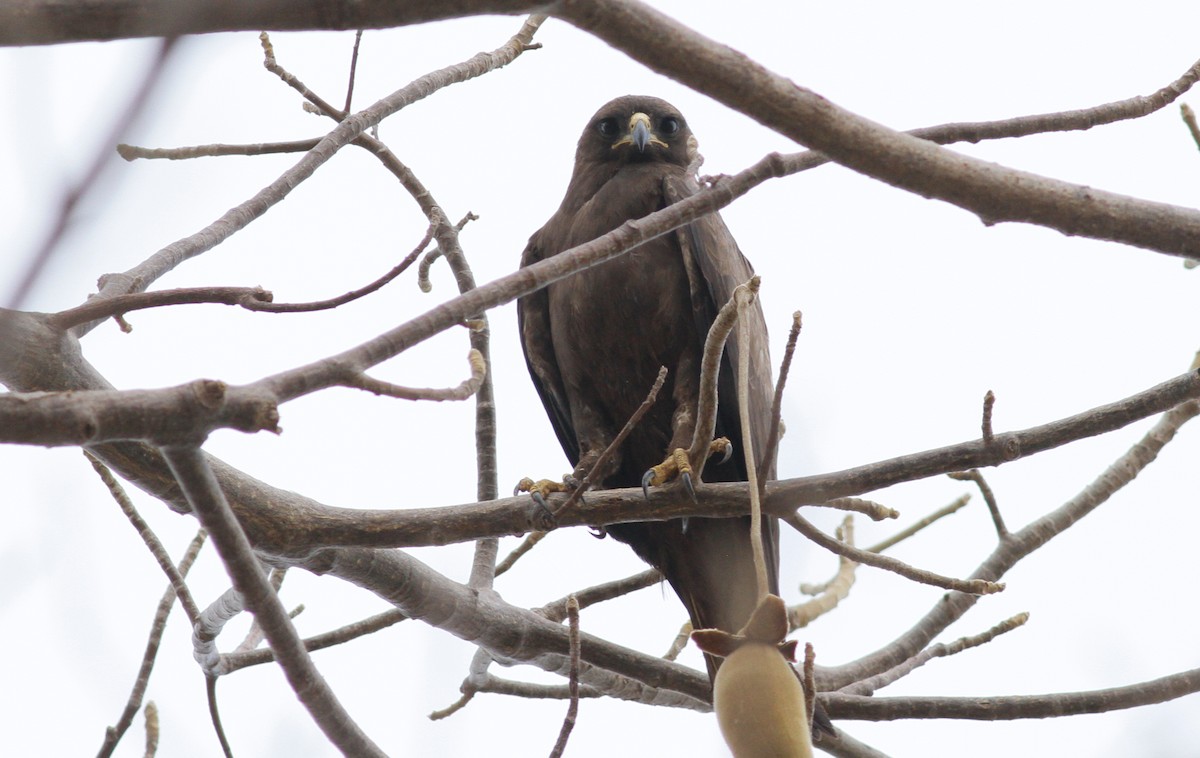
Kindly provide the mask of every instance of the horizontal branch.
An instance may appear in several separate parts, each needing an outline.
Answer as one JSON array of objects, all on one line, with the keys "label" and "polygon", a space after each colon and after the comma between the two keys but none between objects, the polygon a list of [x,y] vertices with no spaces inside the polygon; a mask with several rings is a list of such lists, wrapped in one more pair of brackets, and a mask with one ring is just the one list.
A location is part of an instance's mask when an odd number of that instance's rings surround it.
[{"label": "horizontal branch", "polygon": [[880,697],[834,693],[822,694],[820,698],[831,718],[879,721],[921,718],[945,718],[983,720],[1005,720],[1054,717],[1099,713],[1159,703],[1200,692],[1200,668],[1140,683],[1094,691],[1033,695],[984,697]]},{"label": "horizontal branch", "polygon": [[123,0],[119,2],[62,2],[58,0],[8,0],[0,5],[0,46],[17,46],[238,31],[284,31],[380,29],[469,15],[530,13],[546,4],[535,0],[420,0],[398,3],[393,0],[312,0],[281,2],[277,0],[240,0],[234,4],[223,0]]},{"label": "horizontal branch", "polygon": [[124,440],[142,440],[157,444],[203,440],[212,429],[230,428],[245,432],[271,431],[278,434],[279,412],[273,397],[266,393],[240,388],[235,392],[221,381],[197,380],[177,387],[153,390],[95,390],[52,393],[40,392],[0,394],[0,442],[51,446],[87,445]]}]

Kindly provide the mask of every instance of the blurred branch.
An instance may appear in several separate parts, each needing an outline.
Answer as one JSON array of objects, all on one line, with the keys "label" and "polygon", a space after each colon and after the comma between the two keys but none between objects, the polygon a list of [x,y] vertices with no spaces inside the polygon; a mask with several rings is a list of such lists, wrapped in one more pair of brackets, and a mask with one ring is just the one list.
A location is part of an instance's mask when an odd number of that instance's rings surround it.
[{"label": "blurred branch", "polygon": [[83,175],[74,186],[64,192],[59,210],[49,231],[30,260],[14,291],[7,298],[7,307],[14,309],[20,308],[72,224],[77,209],[81,202],[96,185],[106,169],[112,162],[111,146],[132,129],[139,119],[162,77],[168,60],[178,41],[174,36],[163,39],[138,88],[113,125],[110,132],[104,138]]}]

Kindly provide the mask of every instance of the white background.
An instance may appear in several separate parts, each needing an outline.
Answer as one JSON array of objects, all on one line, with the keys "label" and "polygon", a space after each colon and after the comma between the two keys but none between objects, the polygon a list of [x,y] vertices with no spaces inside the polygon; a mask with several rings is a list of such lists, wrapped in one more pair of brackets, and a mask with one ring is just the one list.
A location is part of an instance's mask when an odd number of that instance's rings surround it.
[{"label": "white background", "polygon": [[[760,187],[723,214],[764,280],[762,296],[778,359],[793,309],[804,310],[805,325],[785,407],[782,478],[826,472],[976,437],[983,392],[996,391],[996,431],[1025,428],[1128,395],[1184,372],[1199,342],[1194,276],[1175,258],[1016,224],[988,228],[959,208],[914,197],[832,165]],[[1073,109],[1152,92],[1179,76],[1199,54],[1193,3],[1096,3],[740,4],[736,14],[713,3],[656,2],[666,12],[842,105],[896,129]],[[993,695],[1071,691],[1131,684],[1197,666],[1196,430],[1188,428],[1127,490],[1009,573],[1007,592],[983,600],[942,639],[977,633],[1022,610],[1030,624],[978,650],[931,663],[881,694]],[[0,449],[5,526],[0,530],[0,635],[7,657],[0,707],[7,755],[91,755],[124,704],[165,579],[77,450]],[[545,45],[500,71],[438,93],[384,122],[380,135],[423,180],[452,219],[479,213],[461,240],[481,284],[514,269],[526,239],[558,207],[585,120],[608,98],[633,92],[663,96],[682,109],[700,140],[707,173],[735,173],[770,151],[800,148],[740,115],[653,73],[562,22],[549,21],[535,39]],[[474,501],[472,404],[413,404],[337,389],[284,405],[281,436],[215,433],[205,448],[262,480],[340,506],[390,509]],[[133,42],[0,50],[0,224],[0,296],[6,299],[55,214],[62,192],[78,178],[143,72],[156,42]],[[350,147],[258,222],[154,286],[263,285],[283,303],[331,297],[375,279],[414,247],[427,226],[413,202],[371,156]],[[214,305],[136,312],[128,336],[109,322],[84,339],[84,354],[119,388],[167,386],[203,377],[242,383],[351,347],[454,295],[453,278],[439,262],[429,296],[407,275],[378,294],[330,313],[261,315]],[[473,647],[413,621],[315,658],[360,726],[393,755],[545,755],[553,744],[566,704],[483,695],[447,722],[425,717],[456,699]],[[53,312],[82,302],[101,273],[125,270],[247,198],[299,159],[286,156],[117,163],[90,197],[26,307]],[[302,111],[296,94],[262,69],[257,36],[250,32],[186,39],[132,142],[151,146],[274,141],[319,136],[332,124]],[[1200,748],[1196,698],[1132,711],[1031,722],[840,723],[850,733],[895,756],[1195,756]],[[1200,158],[1173,105],[1144,119],[1090,130],[951,148],[1025,170],[1145,198],[1194,207],[1200,191]],[[361,108],[426,72],[499,46],[521,21],[492,17],[365,34],[355,100]],[[712,716],[595,699],[583,702],[567,755],[727,755]],[[491,312],[503,491],[523,475],[556,476],[568,468],[526,375],[511,305]],[[275,667],[261,666],[219,682],[225,725],[238,756],[334,755]],[[875,650],[915,623],[942,592],[865,568],[844,607],[798,634],[830,666]],[[1014,530],[1072,497],[1150,426],[1148,422],[987,473]],[[576,529],[554,534],[497,585],[509,602],[532,606],[643,567],[626,547]],[[160,706],[164,757],[217,754],[183,615],[174,612],[148,693]],[[655,654],[665,650],[685,615],[669,590],[654,588],[583,613],[583,629]],[[895,550],[896,556],[944,574],[965,575],[994,547],[993,529],[978,496],[967,509]],[[332,102],[342,103],[353,33],[273,34],[279,62]],[[382,601],[336,580],[292,572],[284,586],[284,602],[308,606],[296,623],[309,635],[384,609]],[[466,376],[466,334],[457,329],[409,351],[373,373],[412,386],[451,386]],[[910,522],[971,489],[944,477],[873,494]],[[792,534],[784,534],[784,596],[833,573],[836,559]],[[177,556],[196,524],[135,491],[141,510]],[[217,597],[229,581],[209,549],[190,580],[201,605]],[[470,545],[413,552],[449,577],[466,580]],[[898,527],[858,522],[859,544],[870,544]],[[140,716],[118,754],[141,755]],[[808,515],[830,531],[841,516],[809,509]],[[498,673],[536,681],[553,681],[524,668]],[[237,644],[244,620],[221,642]]]}]

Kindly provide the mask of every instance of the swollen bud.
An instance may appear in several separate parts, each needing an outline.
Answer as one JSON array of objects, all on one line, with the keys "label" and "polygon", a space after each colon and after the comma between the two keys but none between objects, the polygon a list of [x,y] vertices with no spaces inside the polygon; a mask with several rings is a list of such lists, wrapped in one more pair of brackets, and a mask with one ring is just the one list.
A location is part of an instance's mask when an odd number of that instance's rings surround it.
[{"label": "swollen bud", "polygon": [[722,733],[735,758],[809,758],[812,754],[811,741],[803,689],[793,670],[775,645],[746,641],[727,657],[717,672],[714,685],[714,707]]},{"label": "swollen bud", "polygon": [[812,758],[812,748],[804,690],[788,660],[794,654],[796,643],[784,641],[787,631],[786,607],[779,596],[767,595],[762,599],[746,626],[735,635],[715,629],[693,631],[692,639],[703,651],[725,658],[715,676],[713,704],[722,733],[735,758]]}]

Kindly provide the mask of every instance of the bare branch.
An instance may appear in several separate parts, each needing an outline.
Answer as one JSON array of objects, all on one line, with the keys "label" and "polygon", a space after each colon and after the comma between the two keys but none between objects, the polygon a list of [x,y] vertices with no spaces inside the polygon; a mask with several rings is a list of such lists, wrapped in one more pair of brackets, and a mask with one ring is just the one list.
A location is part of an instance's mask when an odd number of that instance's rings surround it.
[{"label": "bare branch", "polygon": [[[1000,577],[1022,559],[1074,525],[1128,483],[1157,457],[1158,452],[1173,439],[1179,428],[1200,413],[1200,402],[1189,401],[1167,411],[1137,444],[1109,466],[1097,479],[1066,503],[1002,541],[992,553],[972,574],[973,578],[993,579]],[[914,655],[974,605],[977,597],[963,593],[951,593],[941,600],[912,628],[884,648],[852,662],[826,670],[826,689],[836,689],[888,669]]]},{"label": "bare branch", "polygon": [[156,755],[159,742],[160,731],[158,713],[157,707],[153,701],[146,702],[144,711],[146,735],[145,740],[144,758],[152,758]]},{"label": "bare branch", "polygon": [[[199,610],[184,580],[184,571],[175,566],[158,537],[138,512],[127,494],[106,466],[92,454],[85,450],[84,454],[109,491],[127,518],[134,527],[169,580],[174,596],[177,596],[191,624],[195,625],[199,618]],[[205,539],[202,531],[193,542],[198,542],[197,551]],[[190,567],[191,560],[185,555],[186,564]]]},{"label": "bare branch", "polygon": [[[709,329],[704,345],[693,438],[688,453],[695,479],[700,480],[707,460],[715,429],[717,408],[717,385],[721,360],[727,338],[736,324],[738,317],[736,297],[732,297],[721,308]],[[756,276],[750,280],[753,291],[757,293],[760,279]]]},{"label": "bare branch", "polygon": [[569,624],[570,664],[568,680],[568,690],[570,703],[557,740],[550,754],[551,758],[561,758],[577,717],[580,696],[579,689],[580,646],[579,633],[579,604],[572,594],[564,605]]},{"label": "bare branch", "polygon": [[345,382],[347,386],[390,397],[409,400],[458,401],[469,399],[478,391],[486,375],[486,365],[480,352],[472,347],[469,353],[468,358],[471,368],[471,376],[453,388],[412,388],[396,385],[361,374]]},{"label": "bare branch", "polygon": [[956,512],[967,504],[970,500],[970,494],[964,494],[947,505],[919,520],[913,524],[880,542],[866,548],[870,552],[880,553],[908,538],[941,519]]},{"label": "bare branch", "polygon": [[[130,726],[143,700],[170,612],[178,596],[174,581],[166,589],[157,606],[143,658],[125,708],[115,725],[106,729],[105,738],[96,758],[107,758],[113,754],[117,745]],[[201,529],[189,544],[176,569],[181,578],[187,575],[206,539],[206,533]],[[146,703],[147,714],[147,738],[149,742],[151,729],[151,713],[155,715],[154,723],[155,741],[157,737],[156,711],[152,711],[153,703]]]},{"label": "bare branch", "polygon": [[[764,470],[768,469],[775,458],[782,433],[782,398],[802,325],[802,311],[795,311],[781,363],[773,397],[771,413],[771,422],[767,438],[766,448],[761,453],[759,466]],[[766,479],[760,482],[760,498],[765,499],[765,491]]]},{"label": "bare branch", "polygon": [[985,444],[991,444],[994,439],[994,434],[992,424],[992,418],[995,399],[994,393],[989,389],[984,395],[981,425],[982,439]]},{"label": "bare branch", "polygon": [[1180,106],[1181,116],[1191,135],[1198,148],[1200,148],[1200,127],[1197,123],[1196,115],[1190,106],[1183,102]]},{"label": "bare branch", "polygon": [[994,493],[981,473],[977,468],[962,472],[952,472],[947,475],[951,478],[960,481],[971,481],[976,484],[989,510],[998,537],[1003,540],[1010,534],[1001,515]]},{"label": "bare branch", "polygon": [[[820,595],[804,603],[788,607],[789,632],[806,626],[819,617],[833,610],[841,601],[847,597],[855,579],[855,570],[858,564],[842,554],[839,558],[839,568],[834,578],[818,588],[801,585],[801,592],[812,595],[820,593]],[[837,538],[846,545],[854,546],[853,520],[851,516],[846,516],[838,530]]]},{"label": "bare branch", "polygon": [[649,569],[638,574],[598,585],[573,593],[566,598],[553,601],[536,610],[547,618],[553,621],[561,621],[565,616],[566,603],[573,597],[581,610],[595,604],[616,598],[663,581],[661,573],[655,569]]},{"label": "bare branch", "polygon": [[124,160],[150,159],[185,160],[204,157],[241,156],[252,156],[284,153],[307,152],[319,144],[321,138],[280,142],[245,144],[214,144],[178,147],[174,148],[148,148],[121,143],[117,145],[117,152]]},{"label": "bare branch", "polygon": [[584,478],[561,505],[553,510],[555,516],[572,507],[581,500],[585,492],[597,483],[598,473],[606,470],[606,464],[621,446],[654,404],[669,372],[665,366],[661,366],[654,383],[643,401],[626,422],[618,433],[600,454]]},{"label": "bare branch", "polygon": [[[303,640],[304,647],[309,653],[338,645],[387,628],[408,618],[399,611],[393,608],[373,616]],[[220,669],[223,675],[230,674],[240,669],[275,661],[275,655],[269,647],[223,654]]]},{"label": "bare branch", "polygon": [[268,304],[274,299],[272,293],[259,287],[198,287],[125,294],[102,299],[94,298],[81,305],[52,315],[48,320],[56,328],[66,330],[91,321],[120,316],[133,311],[165,306],[185,304],[213,304],[236,305],[256,310],[255,303]]},{"label": "bare branch", "polygon": [[[787,137],[823,153],[844,166],[922,197],[944,200],[977,215],[983,223],[1020,222],[1045,226],[1069,235],[1118,242],[1172,255],[1200,258],[1200,212],[1178,206],[1138,199],[1005,167],[940,147],[929,141],[898,132],[850,112],[758,64],[737,51],[701,35],[659,11],[628,0],[597,3],[559,5],[556,15],[588,32],[650,68],[702,92]],[[1188,86],[1195,82],[1200,66],[1188,71]]]},{"label": "bare branch", "polygon": [[1003,720],[1056,717],[1113,711],[1169,701],[1200,691],[1200,669],[1195,669],[1136,684],[1090,691],[1041,695],[970,697],[907,697],[885,698],[825,692],[819,697],[833,718],[879,721],[920,718],[947,718],[985,720]]},{"label": "bare branch", "polygon": [[880,521],[899,518],[900,512],[871,500],[855,497],[842,497],[826,501],[818,504],[822,507],[860,513],[875,521]]},{"label": "bare branch", "polygon": [[241,529],[208,463],[197,448],[165,447],[162,453],[199,520],[209,534],[238,591],[262,627],[290,684],[317,724],[336,747],[348,754],[384,757],[384,753],[361,731],[342,707],[312,663],[276,594],[262,574],[250,543]]},{"label": "bare branch", "polygon": [[797,513],[784,517],[784,520],[807,538],[834,553],[859,563],[890,571],[917,582],[971,594],[989,594],[1002,591],[1004,587],[1003,583],[977,579],[960,580],[915,568],[893,558],[861,550],[845,544],[826,535]]},{"label": "bare branch", "polygon": [[[344,146],[351,143],[369,129],[391,114],[452,84],[480,76],[515,60],[525,49],[538,25],[526,23],[519,32],[504,45],[490,53],[481,53],[468,60],[423,76],[365,109],[344,119],[295,165],[249,199],[234,207],[199,232],[169,245],[125,273],[109,276],[96,297],[102,298],[144,290],[161,276],[185,261],[211,249],[259,217],[284,198]],[[91,324],[77,326],[74,331],[79,336],[90,330]]]},{"label": "bare branch", "polygon": [[218,381],[198,380],[185,385],[159,390],[99,390],[58,393],[13,393],[0,395],[0,441],[53,446],[95,444],[120,440],[143,440],[161,443],[200,439],[213,429],[230,428],[245,432],[268,431],[278,433],[278,409],[273,399],[258,392],[241,392]]},{"label": "bare branch", "polygon": [[961,638],[947,644],[938,643],[927,648],[898,666],[869,679],[849,685],[837,691],[841,694],[870,696],[880,689],[897,681],[934,658],[950,656],[987,643],[999,636],[1015,629],[1025,624],[1029,617],[1029,613],[1023,612],[1006,620],[979,634]]}]

